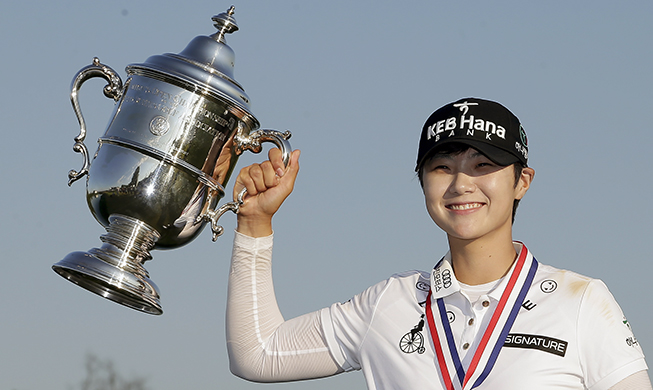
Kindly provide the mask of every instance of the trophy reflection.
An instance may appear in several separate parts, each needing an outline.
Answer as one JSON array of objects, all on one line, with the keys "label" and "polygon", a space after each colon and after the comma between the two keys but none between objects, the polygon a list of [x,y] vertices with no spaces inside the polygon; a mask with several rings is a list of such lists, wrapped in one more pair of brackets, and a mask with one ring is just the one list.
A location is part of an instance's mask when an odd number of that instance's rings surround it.
[{"label": "trophy reflection", "polygon": [[[162,314],[159,290],[142,264],[152,258],[151,249],[177,248],[190,242],[210,223],[214,242],[223,230],[217,220],[227,211],[237,212],[244,193],[236,200],[217,207],[240,155],[246,150],[261,152],[261,142],[271,142],[280,148],[287,164],[291,148],[287,140],[291,133],[259,129],[259,122],[250,111],[249,98],[233,77],[234,53],[225,40],[225,35],[237,30],[233,5],[229,10],[212,18],[218,31],[210,36],[198,36],[180,53],[151,56],[144,63],[128,65],[126,69],[128,76],[124,84],[116,72],[96,59],[76,74],[71,85],[71,101],[80,125],[80,131],[73,149],[84,157],[82,170],[69,172],[69,185],[85,176],[87,204],[96,220],[106,228],[107,233],[101,236],[102,246],[83,252],[72,252],[53,266],[54,271],[83,288],[128,307],[150,314]],[[115,100],[115,108],[104,135],[98,139],[98,148],[91,162],[85,141],[86,127],[77,96],[83,82],[95,77],[105,78],[104,95]]]}]

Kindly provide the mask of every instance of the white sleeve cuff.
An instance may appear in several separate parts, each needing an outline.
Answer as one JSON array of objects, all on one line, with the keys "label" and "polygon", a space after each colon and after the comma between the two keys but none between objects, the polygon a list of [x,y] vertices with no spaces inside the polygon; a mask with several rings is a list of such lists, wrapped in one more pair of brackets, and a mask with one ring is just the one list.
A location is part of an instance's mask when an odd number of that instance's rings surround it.
[{"label": "white sleeve cuff", "polygon": [[647,365],[644,358],[641,358],[630,363],[624,366],[613,372],[591,387],[591,390],[607,390],[619,382],[623,379],[628,377],[631,375],[640,371],[647,370]]},{"label": "white sleeve cuff", "polygon": [[257,251],[269,249],[273,246],[273,234],[265,237],[259,237],[257,238],[248,236],[237,231],[235,231],[234,240],[234,248],[239,250],[252,253]]},{"label": "white sleeve cuff", "polygon": [[332,307],[327,307],[320,310],[321,322],[322,325],[324,338],[330,353],[335,362],[346,372],[356,370],[347,360],[343,351],[336,339],[331,314]]}]

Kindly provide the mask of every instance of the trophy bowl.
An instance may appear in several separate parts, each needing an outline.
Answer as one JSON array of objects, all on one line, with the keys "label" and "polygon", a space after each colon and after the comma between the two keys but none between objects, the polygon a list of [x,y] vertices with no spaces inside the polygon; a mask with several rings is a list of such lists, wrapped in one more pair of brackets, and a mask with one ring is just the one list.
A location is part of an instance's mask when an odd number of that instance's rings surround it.
[{"label": "trophy bowl", "polygon": [[[52,267],[55,272],[85,289],[128,307],[150,314],[162,314],[159,290],[142,264],[152,259],[151,250],[177,248],[191,242],[210,222],[214,241],[224,232],[217,220],[227,211],[237,212],[246,192],[241,192],[235,201],[217,207],[240,155],[247,150],[259,153],[263,142],[271,142],[281,149],[284,161],[288,162],[291,149],[288,141],[291,133],[259,128],[259,123],[250,110],[248,97],[233,77],[234,51],[226,44],[225,35],[238,29],[232,8],[212,18],[218,31],[212,35],[195,37],[181,53],[150,56],[144,63],[127,65],[128,77],[124,83],[116,72],[95,58],[92,64],[81,69],[73,79],[71,87],[71,102],[80,125],[80,133],[75,139],[74,151],[83,154],[83,168],[69,171],[69,185],[85,176],[87,205],[95,218],[108,232],[101,236],[102,246],[83,252],[72,252]],[[85,143],[86,126],[78,100],[78,92],[84,82],[97,76],[109,82],[102,92],[115,101],[115,108],[104,135],[98,139],[98,148],[91,160]]]}]

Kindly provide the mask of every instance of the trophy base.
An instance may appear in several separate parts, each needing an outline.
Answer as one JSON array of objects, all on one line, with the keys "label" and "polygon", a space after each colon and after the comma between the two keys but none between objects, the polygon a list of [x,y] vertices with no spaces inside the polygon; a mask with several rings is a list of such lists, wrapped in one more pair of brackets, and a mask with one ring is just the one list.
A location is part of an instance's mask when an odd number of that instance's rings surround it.
[{"label": "trophy base", "polygon": [[52,266],[53,270],[66,279],[96,294],[120,304],[145,313],[159,315],[163,313],[160,301],[158,288],[142,265],[144,261],[151,259],[149,251],[154,245],[159,235],[155,230],[138,220],[121,215],[112,215],[109,219],[110,224],[105,235],[100,238],[105,243],[99,248],[94,248],[86,252],[73,252],[69,254],[62,260]]}]

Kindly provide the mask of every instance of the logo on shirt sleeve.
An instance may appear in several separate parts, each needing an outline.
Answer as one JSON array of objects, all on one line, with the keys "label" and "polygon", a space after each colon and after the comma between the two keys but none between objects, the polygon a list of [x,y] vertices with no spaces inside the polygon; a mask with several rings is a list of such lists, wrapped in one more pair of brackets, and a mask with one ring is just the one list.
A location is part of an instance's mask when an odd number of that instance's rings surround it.
[{"label": "logo on shirt sleeve", "polygon": [[631,347],[634,346],[638,345],[638,341],[635,337],[629,322],[628,321],[624,316],[623,319],[623,323],[629,330],[632,336],[627,337],[626,340],[626,344]]}]

